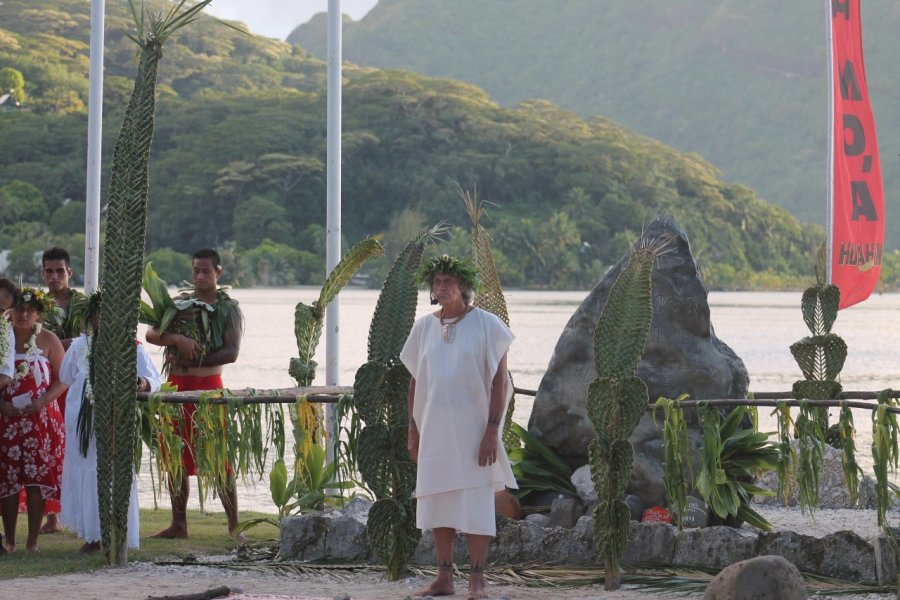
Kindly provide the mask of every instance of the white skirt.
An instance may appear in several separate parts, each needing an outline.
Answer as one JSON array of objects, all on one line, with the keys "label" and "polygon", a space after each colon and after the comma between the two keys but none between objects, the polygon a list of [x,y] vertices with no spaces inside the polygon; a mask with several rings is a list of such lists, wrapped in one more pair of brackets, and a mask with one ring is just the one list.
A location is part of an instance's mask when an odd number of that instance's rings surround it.
[{"label": "white skirt", "polygon": [[418,529],[451,528],[468,534],[496,536],[496,523],[493,484],[485,486],[432,494],[417,498],[416,522]]},{"label": "white skirt", "polygon": [[[60,520],[61,524],[87,542],[101,542],[101,533],[96,460],[96,439],[92,437],[87,457],[81,456],[75,425],[77,418],[67,420],[67,438],[70,442],[66,448],[60,498],[61,507]],[[129,548],[138,548],[140,537],[138,495],[135,475],[132,482],[127,519],[127,543]]]}]

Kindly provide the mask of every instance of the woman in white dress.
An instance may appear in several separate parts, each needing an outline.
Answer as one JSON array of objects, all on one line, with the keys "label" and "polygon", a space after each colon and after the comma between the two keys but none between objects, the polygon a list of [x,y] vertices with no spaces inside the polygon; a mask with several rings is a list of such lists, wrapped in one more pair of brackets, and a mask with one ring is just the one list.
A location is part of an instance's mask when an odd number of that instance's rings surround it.
[{"label": "woman in white dress", "polygon": [[422,280],[430,287],[433,304],[440,304],[440,309],[416,321],[400,355],[401,360],[412,375],[409,388],[408,411],[409,415],[408,450],[417,466],[417,528],[433,530],[439,574],[428,587],[415,593],[421,596],[453,595],[453,550],[456,531],[466,532],[470,563],[467,599],[486,598],[483,570],[490,538],[496,534],[494,493],[516,485],[500,436],[503,426],[508,391],[507,350],[514,337],[505,323],[494,315],[471,305],[478,275],[467,261],[444,255],[428,262],[422,269]]},{"label": "woman in white dress", "polygon": [[[91,324],[87,331],[74,340],[64,357],[60,371],[60,379],[69,386],[65,418],[67,440],[62,481],[60,520],[62,524],[85,541],[79,551],[83,553],[95,552],[101,548],[101,532],[97,478],[97,459],[96,436],[91,432],[88,446],[83,454],[77,426],[83,403],[94,401],[89,381],[91,345],[93,337],[90,332],[95,329],[99,318],[99,293],[91,296],[86,304],[89,314],[85,315],[86,322]],[[137,383],[138,391],[146,392],[159,390],[160,376],[149,355],[141,343],[137,341]],[[127,543],[130,548],[139,548],[139,512],[136,481],[133,480],[128,513],[127,532]]]}]

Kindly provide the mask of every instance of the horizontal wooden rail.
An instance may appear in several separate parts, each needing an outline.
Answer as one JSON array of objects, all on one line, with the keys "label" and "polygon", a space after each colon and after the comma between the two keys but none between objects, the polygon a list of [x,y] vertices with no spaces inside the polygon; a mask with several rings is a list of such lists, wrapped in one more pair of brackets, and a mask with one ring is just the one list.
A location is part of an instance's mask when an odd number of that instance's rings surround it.
[{"label": "horizontal wooden rail", "polygon": [[[312,386],[274,389],[254,389],[222,390],[221,395],[206,400],[211,404],[225,404],[234,399],[240,400],[245,404],[291,404],[302,398],[314,403],[337,403],[343,395],[353,394],[353,386]],[[678,403],[681,407],[712,406],[759,406],[776,407],[780,405],[798,407],[803,403],[818,407],[846,407],[871,410],[879,405],[859,400],[876,400],[880,392],[864,391],[848,391],[840,394],[840,400],[802,400],[794,399],[791,392],[762,392],[753,394],[753,398],[739,399],[723,399],[685,400]],[[209,392],[195,391],[161,393],[139,393],[137,397],[139,401],[146,401],[150,396],[159,397],[165,403],[197,403],[202,395]],[[520,388],[515,388],[515,394],[535,396],[537,391]],[[890,390],[889,395],[893,398],[900,398],[900,391]],[[889,412],[900,414],[900,408],[888,407]],[[654,405],[650,404],[647,409],[652,410]]]},{"label": "horizontal wooden rail", "polygon": [[[337,403],[342,396],[353,393],[353,386],[313,386],[272,389],[256,389],[250,388],[234,390],[226,389],[222,390],[221,395],[206,400],[211,404],[226,404],[231,400],[236,399],[240,400],[245,404],[273,404],[284,403],[291,404],[302,398],[314,403]],[[150,396],[159,397],[165,403],[173,403],[178,404],[199,402],[201,395],[209,393],[209,391],[184,391],[182,392],[154,393],[138,393],[137,397],[138,401],[147,401]]]}]

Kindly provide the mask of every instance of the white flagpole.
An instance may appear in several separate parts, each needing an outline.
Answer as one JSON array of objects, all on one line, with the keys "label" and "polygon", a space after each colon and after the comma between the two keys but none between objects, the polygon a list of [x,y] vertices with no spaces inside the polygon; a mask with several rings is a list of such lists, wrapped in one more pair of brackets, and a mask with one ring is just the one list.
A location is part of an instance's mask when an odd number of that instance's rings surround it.
[{"label": "white flagpole", "polygon": [[102,129],[104,45],[105,0],[91,0],[90,58],[89,77],[89,97],[86,198],[84,286],[86,293],[92,293],[97,289],[99,281],[99,254]]},{"label": "white flagpole", "polygon": [[826,30],[827,77],[828,99],[827,155],[826,218],[826,284],[831,284],[832,278],[833,242],[834,230],[834,165],[835,155],[834,138],[835,134],[834,127],[834,80],[832,14],[832,0],[825,0],[827,21]]},{"label": "white flagpole", "polygon": [[[341,0],[328,0],[327,71],[327,226],[326,249],[326,277],[341,260],[341,154],[342,60],[342,11]],[[339,385],[339,330],[340,296],[338,295],[326,308],[326,385],[333,386]],[[333,406],[329,404],[326,408],[326,425],[333,441],[337,431]],[[327,443],[327,451],[329,462],[334,459],[334,443]]]}]

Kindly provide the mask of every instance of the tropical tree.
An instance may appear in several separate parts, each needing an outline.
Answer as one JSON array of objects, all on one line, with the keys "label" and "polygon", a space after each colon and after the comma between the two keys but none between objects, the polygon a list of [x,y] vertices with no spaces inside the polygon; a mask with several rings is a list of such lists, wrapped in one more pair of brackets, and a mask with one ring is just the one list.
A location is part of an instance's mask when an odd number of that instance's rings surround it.
[{"label": "tropical tree", "polygon": [[0,95],[6,93],[10,93],[15,100],[20,103],[24,103],[26,99],[25,86],[25,79],[21,72],[14,68],[10,67],[5,67],[0,70]]}]

